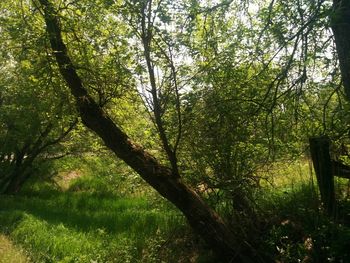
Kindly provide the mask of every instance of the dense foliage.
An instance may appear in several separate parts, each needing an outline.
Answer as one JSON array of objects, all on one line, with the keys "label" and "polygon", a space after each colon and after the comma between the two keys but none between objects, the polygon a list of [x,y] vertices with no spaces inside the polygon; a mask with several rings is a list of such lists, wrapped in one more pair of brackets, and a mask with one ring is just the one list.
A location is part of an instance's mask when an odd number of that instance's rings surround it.
[{"label": "dense foliage", "polygon": [[[232,231],[233,241],[229,245],[246,244],[233,253],[249,262],[251,254],[261,257],[262,262],[273,257],[259,252],[264,247],[273,248],[255,236],[262,232],[280,236],[284,230],[281,226],[271,228],[272,222],[264,222],[260,194],[265,179],[271,179],[265,172],[278,163],[308,157],[308,138],[328,135],[333,141],[331,156],[344,163],[348,162],[349,107],[342,84],[347,80],[339,44],[333,37],[337,21],[342,21],[342,13],[336,9],[338,3],[324,0],[310,1],[218,1],[118,0],[70,1],[24,0],[19,1],[1,1],[0,6],[0,143],[0,193],[12,194],[19,192],[25,183],[36,181],[35,177],[66,174],[85,175],[63,189],[69,192],[81,191],[102,196],[125,196],[148,191],[138,174],[183,213],[197,233],[207,242],[213,238],[193,227],[202,222],[200,218],[206,212],[213,216],[206,224],[211,225],[211,220]],[[300,252],[294,245],[283,244],[282,261]],[[185,202],[202,205],[197,215],[185,206]],[[208,243],[218,255],[222,244]],[[66,155],[74,156],[69,161],[55,162]],[[25,215],[25,220],[36,224],[35,219]],[[100,120],[105,120],[115,126],[104,126]],[[99,138],[85,128],[83,124],[94,131]],[[128,168],[121,160],[125,161],[136,173]],[[121,158],[116,160],[111,152]],[[113,127],[105,132],[104,127]]]}]

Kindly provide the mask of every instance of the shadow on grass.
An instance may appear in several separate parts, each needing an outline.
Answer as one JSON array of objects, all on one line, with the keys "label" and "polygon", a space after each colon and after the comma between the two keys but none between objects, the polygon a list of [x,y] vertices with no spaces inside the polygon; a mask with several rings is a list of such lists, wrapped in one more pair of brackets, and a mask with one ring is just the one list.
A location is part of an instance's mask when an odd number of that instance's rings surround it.
[{"label": "shadow on grass", "polygon": [[[63,224],[76,230],[85,232],[98,229],[102,229],[106,232],[112,234],[118,234],[127,231],[130,235],[137,234],[149,235],[156,232],[160,227],[167,231],[173,225],[183,221],[182,217],[174,211],[170,210],[162,209],[153,205],[145,199],[139,198],[119,198],[111,196],[105,196],[87,193],[63,192],[54,191],[50,194],[41,195],[0,196],[0,213],[6,211],[7,218],[18,217],[18,212],[24,212],[46,221],[50,224]],[[12,222],[1,222],[0,225],[9,224]]]}]

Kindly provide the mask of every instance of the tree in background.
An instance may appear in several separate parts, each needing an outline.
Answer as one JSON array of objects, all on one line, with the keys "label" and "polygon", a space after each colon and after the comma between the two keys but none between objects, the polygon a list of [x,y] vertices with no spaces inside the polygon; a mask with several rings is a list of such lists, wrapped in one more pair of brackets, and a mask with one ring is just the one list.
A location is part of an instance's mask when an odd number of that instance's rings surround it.
[{"label": "tree in background", "polygon": [[31,41],[34,31],[30,26],[35,27],[34,21],[29,17],[26,9],[22,9],[25,20],[17,19],[19,15],[5,12],[1,14],[2,25],[1,30],[1,58],[0,62],[2,71],[0,79],[0,145],[0,193],[12,194],[18,192],[22,186],[30,177],[38,175],[39,171],[34,169],[39,167],[43,162],[64,156],[68,151],[63,144],[71,130],[75,127],[76,121],[75,112],[69,101],[65,87],[61,85],[56,73],[51,59],[42,52],[45,48],[42,44],[43,38],[36,38],[36,42]]}]

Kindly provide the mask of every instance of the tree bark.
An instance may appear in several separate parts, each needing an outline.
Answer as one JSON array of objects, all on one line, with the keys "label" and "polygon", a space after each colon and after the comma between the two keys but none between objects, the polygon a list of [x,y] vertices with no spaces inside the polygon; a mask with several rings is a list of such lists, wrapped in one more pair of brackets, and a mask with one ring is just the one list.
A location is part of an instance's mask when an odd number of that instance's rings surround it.
[{"label": "tree bark", "polygon": [[111,119],[107,114],[92,98],[87,92],[80,77],[79,77],[71,60],[67,52],[67,48],[62,39],[60,24],[54,6],[47,0],[39,0],[42,8],[48,34],[52,49],[59,67],[60,72],[75,98],[77,107],[83,123],[89,128],[94,131],[115,154],[138,173],[143,179],[163,196],[175,205],[184,215],[193,229],[210,245],[213,250],[227,262],[251,262],[247,260],[252,257],[252,251],[249,245],[245,242],[239,242],[232,231],[217,213],[213,210],[201,199],[199,195],[178,178],[174,177],[171,169],[162,165],[151,155],[140,146],[134,143]]},{"label": "tree bark", "polygon": [[341,74],[346,95],[348,100],[350,101],[350,1],[346,0],[333,0],[333,11],[331,17],[331,25],[334,37],[340,66]]},{"label": "tree bark", "polygon": [[9,178],[7,185],[3,193],[4,194],[9,195],[13,195],[19,192],[25,182],[26,182],[28,178],[29,180],[30,174],[26,169],[17,168],[19,169],[15,169]]},{"label": "tree bark", "polygon": [[22,179],[21,179],[24,175],[27,168],[27,166],[25,160],[26,151],[28,148],[28,144],[26,144],[21,150],[17,150],[13,155],[13,160],[10,161],[8,168],[4,177],[5,178],[2,183],[0,187],[1,194],[14,194],[18,192],[22,184],[21,183]]},{"label": "tree bark", "polygon": [[15,194],[19,192],[26,181],[30,178],[31,174],[30,170],[36,157],[37,157],[40,152],[39,150],[34,151],[26,156],[26,153],[25,148],[27,148],[28,147],[24,147],[24,148],[21,152],[15,155],[15,159],[13,163],[13,168],[8,177],[5,181],[4,184],[5,188],[4,189],[3,194],[11,195]]}]

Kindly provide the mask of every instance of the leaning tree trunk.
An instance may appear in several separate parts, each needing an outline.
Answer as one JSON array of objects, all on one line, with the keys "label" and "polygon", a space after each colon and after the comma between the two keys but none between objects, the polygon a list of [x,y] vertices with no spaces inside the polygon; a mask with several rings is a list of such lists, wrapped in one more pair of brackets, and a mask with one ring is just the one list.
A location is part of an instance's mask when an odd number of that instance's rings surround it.
[{"label": "leaning tree trunk", "polygon": [[350,0],[333,0],[333,11],[331,17],[331,25],[334,36],[336,47],[337,52],[340,65],[341,74],[346,95],[348,100],[350,101]]},{"label": "leaning tree trunk", "polygon": [[49,38],[60,72],[75,98],[79,113],[84,124],[102,138],[107,147],[113,151],[119,158],[123,160],[140,175],[143,179],[163,196],[175,205],[184,215],[187,219],[190,225],[211,247],[211,248],[227,262],[248,262],[244,256],[250,253],[248,257],[252,257],[252,250],[246,242],[238,240],[234,233],[229,228],[216,212],[211,209],[194,191],[173,174],[172,170],[162,165],[151,155],[140,146],[136,144],[116,125],[102,108],[97,105],[97,104],[87,92],[67,52],[67,48],[62,39],[61,30],[57,15],[51,2],[47,0],[38,0],[41,4]]}]

